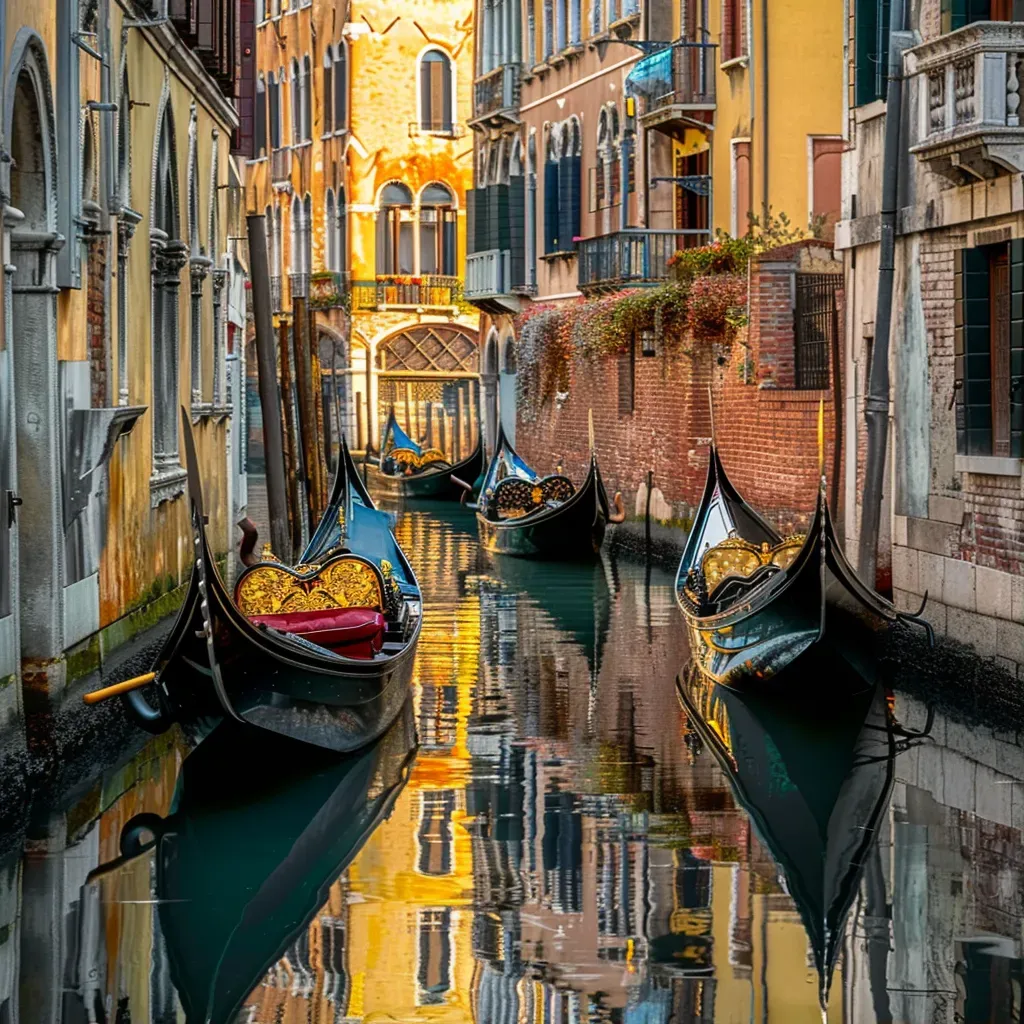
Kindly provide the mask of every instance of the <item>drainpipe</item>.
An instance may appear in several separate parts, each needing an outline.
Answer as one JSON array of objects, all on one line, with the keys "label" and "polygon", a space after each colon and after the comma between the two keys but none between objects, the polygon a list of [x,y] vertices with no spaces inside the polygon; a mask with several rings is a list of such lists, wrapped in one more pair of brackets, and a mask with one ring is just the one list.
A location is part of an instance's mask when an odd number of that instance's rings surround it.
[{"label": "drainpipe", "polygon": [[[749,125],[747,134],[750,141],[748,145],[748,213],[754,213],[755,177],[753,172],[754,162],[754,134],[756,118],[755,58],[754,0],[746,0],[746,13],[748,64],[747,73],[749,100]],[[737,224],[737,234],[746,234],[749,229],[749,222],[745,225]],[[748,275],[748,309],[749,307],[749,273]]]},{"label": "drainpipe", "polygon": [[866,467],[858,564],[861,579],[872,588],[876,587],[877,543],[880,522],[888,428],[890,397],[889,357],[895,264],[895,236],[897,216],[903,84],[902,56],[904,46],[905,0],[892,0],[891,10],[886,118],[883,158],[879,265],[875,334],[865,412],[867,432]]},{"label": "drainpipe", "polygon": [[[114,113],[112,100],[111,77],[112,46],[110,28],[110,0],[99,0],[97,12],[97,40],[102,58],[100,65],[100,102],[101,110],[100,125],[99,191],[104,226],[106,230],[106,256],[103,274],[103,299],[105,312],[103,318],[103,345],[108,368],[111,363],[112,339],[112,281],[117,259],[118,233],[115,220],[120,211],[114,185],[116,151],[114,137]],[[118,397],[114,375],[107,372],[106,401],[108,405],[117,405]],[[126,283],[119,281],[118,287],[124,287]]]},{"label": "drainpipe", "polygon": [[768,220],[769,202],[769,64],[768,56],[769,52],[769,0],[762,0],[762,59],[761,70],[762,92],[762,173],[763,203],[763,225]]}]

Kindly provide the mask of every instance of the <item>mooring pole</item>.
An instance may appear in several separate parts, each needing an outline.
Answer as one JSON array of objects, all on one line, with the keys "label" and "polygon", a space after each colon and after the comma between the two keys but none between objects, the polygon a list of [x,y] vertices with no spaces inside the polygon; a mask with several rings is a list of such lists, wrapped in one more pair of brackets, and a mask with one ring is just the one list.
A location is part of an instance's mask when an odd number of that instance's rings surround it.
[{"label": "mooring pole", "polygon": [[285,476],[281,406],[279,395],[264,217],[260,214],[247,215],[247,228],[257,355],[258,383],[263,425],[270,538],[272,549],[284,558],[289,549],[289,531]]}]

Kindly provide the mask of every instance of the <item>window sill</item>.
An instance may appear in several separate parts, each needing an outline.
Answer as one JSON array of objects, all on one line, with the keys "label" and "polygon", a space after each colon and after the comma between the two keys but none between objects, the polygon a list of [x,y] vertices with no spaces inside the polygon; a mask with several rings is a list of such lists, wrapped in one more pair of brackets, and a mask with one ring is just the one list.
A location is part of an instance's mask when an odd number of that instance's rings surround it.
[{"label": "window sill", "polygon": [[534,65],[531,70],[531,75],[542,77],[549,71],[552,70],[552,65],[546,61]]},{"label": "window sill", "polygon": [[1009,457],[966,455],[957,454],[955,458],[955,471],[962,473],[1016,477],[1021,476],[1024,465],[1024,459]]},{"label": "window sill", "polygon": [[564,51],[559,51],[561,52],[552,55],[547,59],[547,63],[550,68],[557,68],[566,62],[566,58],[564,55]]},{"label": "window sill", "polygon": [[262,155],[264,156],[248,159],[246,162],[249,166],[265,163],[270,159],[267,155]]},{"label": "window sill", "polygon": [[556,252],[540,254],[538,258],[545,262],[553,262],[562,259],[568,260],[577,256],[576,250],[561,250]]},{"label": "window sill", "polygon": [[337,129],[333,131],[327,132],[321,135],[321,141],[328,141],[334,138],[343,138],[348,132],[348,128],[343,128],[341,129]]},{"label": "window sill", "polygon": [[559,56],[563,59],[570,60],[582,54],[584,49],[582,45],[574,42],[561,51]]},{"label": "window sill", "polygon": [[749,56],[745,53],[720,64],[720,70],[727,72],[739,69],[746,69],[749,65]]},{"label": "window sill", "polygon": [[291,146],[292,151],[300,150],[312,146],[312,139],[307,139],[297,142],[293,142]]},{"label": "window sill", "polygon": [[596,33],[588,39],[587,43],[588,49],[595,49],[599,43],[610,41],[611,37],[610,31],[603,30]]},{"label": "window sill", "polygon": [[860,124],[873,120],[884,115],[886,111],[886,101],[883,99],[878,99],[871,102],[855,108],[854,113],[855,123]]},{"label": "window sill", "polygon": [[173,500],[184,494],[187,475],[186,470],[179,465],[164,465],[157,469],[150,479],[151,508],[156,508],[165,502]]}]

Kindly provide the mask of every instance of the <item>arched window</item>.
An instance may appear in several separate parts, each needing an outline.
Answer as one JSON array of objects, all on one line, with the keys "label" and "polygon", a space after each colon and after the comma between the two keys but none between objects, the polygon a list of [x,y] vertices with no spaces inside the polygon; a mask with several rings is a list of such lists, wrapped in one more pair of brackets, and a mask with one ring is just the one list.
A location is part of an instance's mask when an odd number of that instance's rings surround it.
[{"label": "arched window", "polygon": [[130,177],[131,165],[131,105],[127,74],[122,78],[122,86],[118,112],[117,132],[118,160],[118,192],[122,205],[130,207],[131,199]]},{"label": "arched window", "polygon": [[117,247],[117,306],[118,328],[117,341],[118,363],[118,404],[129,405],[128,378],[128,319],[129,313],[127,280],[129,244],[141,215],[131,210],[131,107],[127,73],[123,77],[118,109],[117,136],[117,190],[121,205],[121,210],[118,222]]},{"label": "arched window", "polygon": [[341,41],[334,48],[333,84],[334,90],[333,110],[334,114],[334,131],[344,131],[348,125],[348,89],[347,48],[345,42]]},{"label": "arched window", "polygon": [[179,239],[178,192],[173,117],[169,104],[163,112],[159,129],[153,197],[153,213],[151,223],[151,283],[152,305],[153,371],[152,409],[153,413],[153,475],[157,479],[178,467],[178,295],[181,271],[188,259],[188,247]]},{"label": "arched window", "polygon": [[448,55],[437,49],[429,49],[422,55],[420,63],[420,126],[422,130],[436,132],[451,132],[453,120],[453,98],[452,65]]},{"label": "arched window", "polygon": [[552,124],[549,128],[548,140],[544,170],[544,252],[551,253],[561,251],[559,243],[559,167],[561,130],[559,125]]},{"label": "arched window", "polygon": [[202,250],[199,224],[198,165],[195,120],[190,126],[188,190],[188,221],[190,265],[190,344],[191,390],[193,404],[202,401],[202,340],[203,330],[202,307],[203,284],[209,264]]},{"label": "arched window", "polygon": [[520,135],[516,134],[511,149],[508,165],[509,212],[508,223],[508,235],[510,254],[510,282],[513,287],[525,285],[526,249],[526,224],[527,196],[523,171],[522,140]]},{"label": "arched window", "polygon": [[334,243],[334,249],[336,257],[336,270],[344,272],[348,269],[347,237],[346,233],[347,215],[344,189],[339,188],[336,199],[336,215],[334,224],[332,225],[335,238]]},{"label": "arched window", "polygon": [[453,196],[448,188],[438,183],[431,183],[424,188],[420,201],[420,273],[455,276],[457,261],[457,217]]},{"label": "arched window", "polygon": [[377,218],[377,248],[376,257],[378,274],[412,274],[414,269],[413,223],[412,216],[412,193],[405,185],[393,182],[385,186],[381,193]]},{"label": "arched window", "polygon": [[218,180],[219,168],[218,132],[214,131],[212,139],[212,148],[207,247],[212,267],[212,286],[213,312],[212,333],[213,337],[212,352],[213,377],[212,400],[215,408],[223,403],[225,390],[225,345],[224,286],[226,282],[226,270],[220,267],[220,214]]},{"label": "arched window", "polygon": [[[297,194],[292,199],[291,212],[290,237],[290,274],[294,277],[303,274],[302,260],[304,249],[302,226],[302,202]],[[293,282],[293,290],[296,283]]]},{"label": "arched window", "polygon": [[312,261],[312,208],[311,195],[307,192],[303,201],[302,232],[302,272],[307,278],[311,271]]},{"label": "arched window", "polygon": [[258,76],[256,87],[254,117],[254,141],[255,157],[260,158],[266,156],[267,119],[267,97],[264,77],[262,73]]},{"label": "arched window", "polygon": [[294,57],[291,63],[290,90],[291,134],[292,144],[298,144],[302,139],[302,92],[300,78],[299,63]]},{"label": "arched window", "polygon": [[310,57],[306,55],[303,59],[302,69],[300,75],[301,108],[302,118],[302,130],[301,137],[302,141],[312,140],[312,109],[311,86],[312,70]]},{"label": "arched window", "polygon": [[271,149],[275,150],[280,148],[282,143],[281,120],[280,84],[283,79],[283,73],[279,76],[271,71],[268,75],[269,144]]},{"label": "arched window", "polygon": [[327,270],[333,271],[338,269],[336,265],[335,240],[334,226],[335,222],[335,203],[333,189],[327,188],[325,196],[324,231],[324,263]]},{"label": "arched window", "polygon": [[333,107],[333,69],[334,63],[332,51],[333,47],[328,45],[325,50],[323,64],[323,88],[322,92],[324,109],[323,126],[323,134],[331,134],[334,130]]}]

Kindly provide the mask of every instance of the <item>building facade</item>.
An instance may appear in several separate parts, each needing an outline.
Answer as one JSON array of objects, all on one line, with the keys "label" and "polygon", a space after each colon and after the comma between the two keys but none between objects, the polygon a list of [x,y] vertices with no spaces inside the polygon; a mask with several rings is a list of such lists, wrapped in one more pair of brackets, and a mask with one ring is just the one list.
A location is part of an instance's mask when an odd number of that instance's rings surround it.
[{"label": "building facade", "polygon": [[244,295],[228,226],[231,190],[241,182],[231,154],[238,122],[234,101],[242,54],[241,24],[235,3],[184,4],[168,18],[162,5],[85,5],[69,0],[52,5],[6,3],[3,24],[3,248],[6,269],[0,375],[0,696],[5,719],[21,711],[21,681],[26,704],[47,708],[77,679],[92,674],[122,642],[174,609],[175,592],[190,573],[191,529],[186,499],[179,408],[188,409],[196,437],[217,549],[227,545],[230,495],[245,496],[237,461],[229,464],[228,439],[233,397],[227,380],[228,349],[244,316]]},{"label": "building facade", "polygon": [[465,125],[471,111],[473,32],[471,4],[356,4],[343,9],[321,0],[288,4],[268,0],[256,13],[255,159],[249,164],[249,210],[265,214],[273,300],[277,325],[293,328],[297,299],[313,307],[317,352],[323,373],[325,420],[334,445],[343,431],[354,449],[375,445],[392,403],[410,432],[458,452],[471,443],[476,414],[476,313],[461,297],[465,252],[465,198],[473,173]]},{"label": "building facade", "polygon": [[480,3],[474,111],[476,169],[466,295],[488,315],[483,330],[482,370],[488,420],[514,434],[515,350],[513,315],[532,303],[574,301],[578,296],[663,283],[672,277],[670,260],[679,249],[709,243],[719,231],[744,236],[754,215],[759,223],[784,215],[794,227],[827,238],[838,218],[842,135],[842,5],[771,5],[758,0],[688,0],[680,5],[636,0],[562,0],[553,4]]},{"label": "building facade", "polygon": [[[998,2],[961,5],[931,0],[910,6],[903,62],[905,85],[901,114],[906,142],[899,153],[899,206],[893,322],[889,351],[892,382],[890,448],[878,563],[887,570],[891,550],[891,582],[899,607],[916,609],[928,593],[927,616],[939,632],[971,644],[1015,673],[1024,669],[1024,460],[1024,325],[1020,309],[1024,284],[1024,130],[1019,125],[1018,70],[1024,35],[1015,6]],[[844,171],[844,218],[836,238],[845,255],[846,296],[845,400],[848,420],[861,422],[875,332],[879,241],[879,201],[886,105],[876,70],[886,59],[878,51],[880,7],[865,1],[854,5],[847,130],[850,145]],[[864,437],[857,436],[845,452],[846,524],[849,550],[859,533],[858,496],[864,467]]]}]

